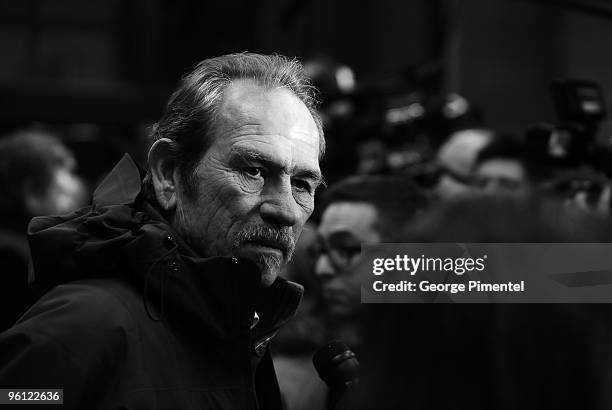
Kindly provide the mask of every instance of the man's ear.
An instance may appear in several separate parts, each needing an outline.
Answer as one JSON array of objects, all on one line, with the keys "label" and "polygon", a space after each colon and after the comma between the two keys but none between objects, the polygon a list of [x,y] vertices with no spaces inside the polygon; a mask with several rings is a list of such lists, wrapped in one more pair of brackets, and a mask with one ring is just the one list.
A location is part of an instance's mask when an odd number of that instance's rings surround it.
[{"label": "man's ear", "polygon": [[148,163],[150,168],[152,184],[154,189],[156,198],[160,206],[166,211],[172,211],[176,207],[178,191],[178,169],[173,155],[175,142],[167,138],[162,138],[154,142],[149,151],[148,156]]}]

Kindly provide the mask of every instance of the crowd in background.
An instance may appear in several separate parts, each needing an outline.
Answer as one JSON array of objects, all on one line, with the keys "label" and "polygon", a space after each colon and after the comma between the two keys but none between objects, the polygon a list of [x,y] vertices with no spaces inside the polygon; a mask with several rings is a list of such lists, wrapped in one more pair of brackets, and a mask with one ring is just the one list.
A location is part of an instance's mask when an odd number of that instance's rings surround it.
[{"label": "crowd in background", "polygon": [[275,338],[271,347],[287,410],[320,410],[329,403],[329,392],[312,365],[312,354],[330,339],[341,339],[357,353],[363,369],[361,381],[339,406],[348,409],[423,409],[612,408],[612,326],[612,306],[594,305],[361,304],[362,242],[611,242],[610,212],[612,205],[612,129],[600,88],[587,81],[559,83],[552,100],[547,90],[555,78],[577,77],[598,81],[609,94],[611,55],[606,45],[611,33],[612,6],[601,0],[464,1],[460,0],[293,1],[219,2],[196,0],[61,1],[32,0],[23,2],[0,1],[1,30],[0,103],[4,103],[0,131],[0,333],[9,327],[40,297],[29,261],[27,222],[36,215],[66,213],[88,204],[95,188],[126,152],[144,167],[151,124],[158,117],[176,80],[203,58],[244,50],[300,56],[320,95],[327,149],[321,168],[328,186],[316,192],[316,210],[304,229],[284,276],[305,286],[305,294],[296,317]]},{"label": "crowd in background", "polygon": [[[357,396],[345,408],[381,408],[378,397],[386,397],[383,408],[559,408],[571,401],[576,407],[604,408],[611,399],[605,385],[612,376],[610,341],[612,332],[604,326],[609,314],[607,306],[424,306],[404,305],[370,306],[360,304],[359,262],[362,243],[393,242],[608,242],[612,233],[609,224],[612,186],[606,166],[607,148],[590,135],[576,132],[560,139],[555,130],[529,129],[521,136],[486,127],[479,112],[458,95],[448,95],[432,109],[410,93],[402,103],[379,104],[375,114],[359,105],[363,96],[348,98],[339,94],[322,105],[329,151],[322,167],[329,185],[318,193],[316,213],[304,231],[285,277],[304,285],[307,293],[293,322],[277,336],[274,346],[278,377],[288,410],[323,409],[328,396],[311,363],[312,354],[327,340],[340,338],[361,354],[366,375]],[[67,213],[85,205],[96,181],[79,176],[80,158],[70,151],[70,141],[40,126],[10,132],[0,138],[0,184],[4,189],[0,204],[0,261],[3,273],[0,332],[11,326],[38,297],[28,264],[27,223],[36,215]],[[584,149],[574,148],[577,137],[589,142]],[[445,385],[446,395],[436,395],[439,385]],[[322,83],[323,97],[333,94]]]}]

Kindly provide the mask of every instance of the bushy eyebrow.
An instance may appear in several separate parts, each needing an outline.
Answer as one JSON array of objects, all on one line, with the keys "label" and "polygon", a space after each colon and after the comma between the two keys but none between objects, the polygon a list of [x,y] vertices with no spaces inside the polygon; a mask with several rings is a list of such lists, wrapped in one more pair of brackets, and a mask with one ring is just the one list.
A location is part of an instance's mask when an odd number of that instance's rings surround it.
[{"label": "bushy eyebrow", "polygon": [[[259,151],[241,147],[233,147],[230,153],[230,158],[238,158],[242,161],[246,162],[251,161],[256,161],[270,169],[276,170],[285,171],[284,167],[267,155]],[[327,186],[323,176],[319,171],[308,169],[301,169],[296,172],[294,176],[297,177],[312,180],[316,188],[320,186]]]}]

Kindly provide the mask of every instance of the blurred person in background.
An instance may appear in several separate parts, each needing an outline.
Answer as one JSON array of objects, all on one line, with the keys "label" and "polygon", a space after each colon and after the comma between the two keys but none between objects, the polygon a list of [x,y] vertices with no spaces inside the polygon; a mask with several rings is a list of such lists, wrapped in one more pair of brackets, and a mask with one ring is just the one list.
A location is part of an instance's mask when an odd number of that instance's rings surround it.
[{"label": "blurred person in background", "polygon": [[[362,368],[362,381],[347,397],[342,409],[455,409],[459,410],[496,409],[502,410],[552,408],[606,409],[612,405],[609,385],[612,378],[612,331],[609,325],[611,312],[608,304],[368,304],[363,308],[363,348],[359,355]],[[558,201],[533,197],[526,200],[513,195],[483,195],[457,198],[444,203],[420,217],[400,235],[398,242],[451,242],[456,243],[533,242],[612,242],[612,227],[609,219],[574,208],[568,208]],[[364,263],[359,269],[369,271],[372,267]]]},{"label": "blurred person in background", "polygon": [[554,177],[542,183],[542,192],[562,200],[565,205],[569,207],[576,207],[583,210],[603,215],[609,216],[612,205],[612,183],[608,176],[594,169],[587,167],[579,169],[570,169],[560,172]]},{"label": "blurred person in background", "polygon": [[494,139],[480,150],[477,156],[473,167],[472,180],[473,185],[485,192],[490,193],[494,193],[501,192],[523,194],[527,193],[531,187],[531,180],[524,150],[522,143],[517,139],[511,136],[500,135]]},{"label": "blurred person in background", "polygon": [[440,147],[436,155],[436,163],[440,170],[440,175],[434,188],[435,194],[442,199],[447,199],[470,191],[470,179],[477,156],[481,149],[491,142],[494,138],[494,134],[491,130],[475,128],[473,129],[465,129],[458,131],[452,133],[448,138]]},{"label": "blurred person in background", "polygon": [[391,242],[400,229],[426,207],[428,202],[426,195],[418,188],[402,176],[356,176],[340,181],[325,191],[322,198],[321,219],[318,229],[317,258],[315,268],[315,272],[321,280],[323,297],[330,336],[341,340],[353,347],[358,347],[361,343],[358,320],[361,303],[361,278],[353,269],[359,262],[362,243]]},{"label": "blurred person in background", "polygon": [[35,216],[65,214],[86,204],[87,191],[80,178],[75,174],[76,162],[74,156],[60,140],[50,134],[40,131],[21,131],[0,138],[0,184],[3,188],[3,193],[0,197],[0,263],[2,267],[2,282],[0,300],[0,333],[12,325],[34,301],[34,292],[28,288],[28,271],[29,251],[26,234],[28,221]]}]

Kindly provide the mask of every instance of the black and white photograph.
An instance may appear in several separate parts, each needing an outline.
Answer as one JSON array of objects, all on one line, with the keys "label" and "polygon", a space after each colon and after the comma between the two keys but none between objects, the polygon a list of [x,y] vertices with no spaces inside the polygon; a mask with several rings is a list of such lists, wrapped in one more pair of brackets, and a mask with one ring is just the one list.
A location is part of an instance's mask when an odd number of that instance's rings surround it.
[{"label": "black and white photograph", "polygon": [[0,409],[127,410],[612,410],[612,0],[0,0]]}]

